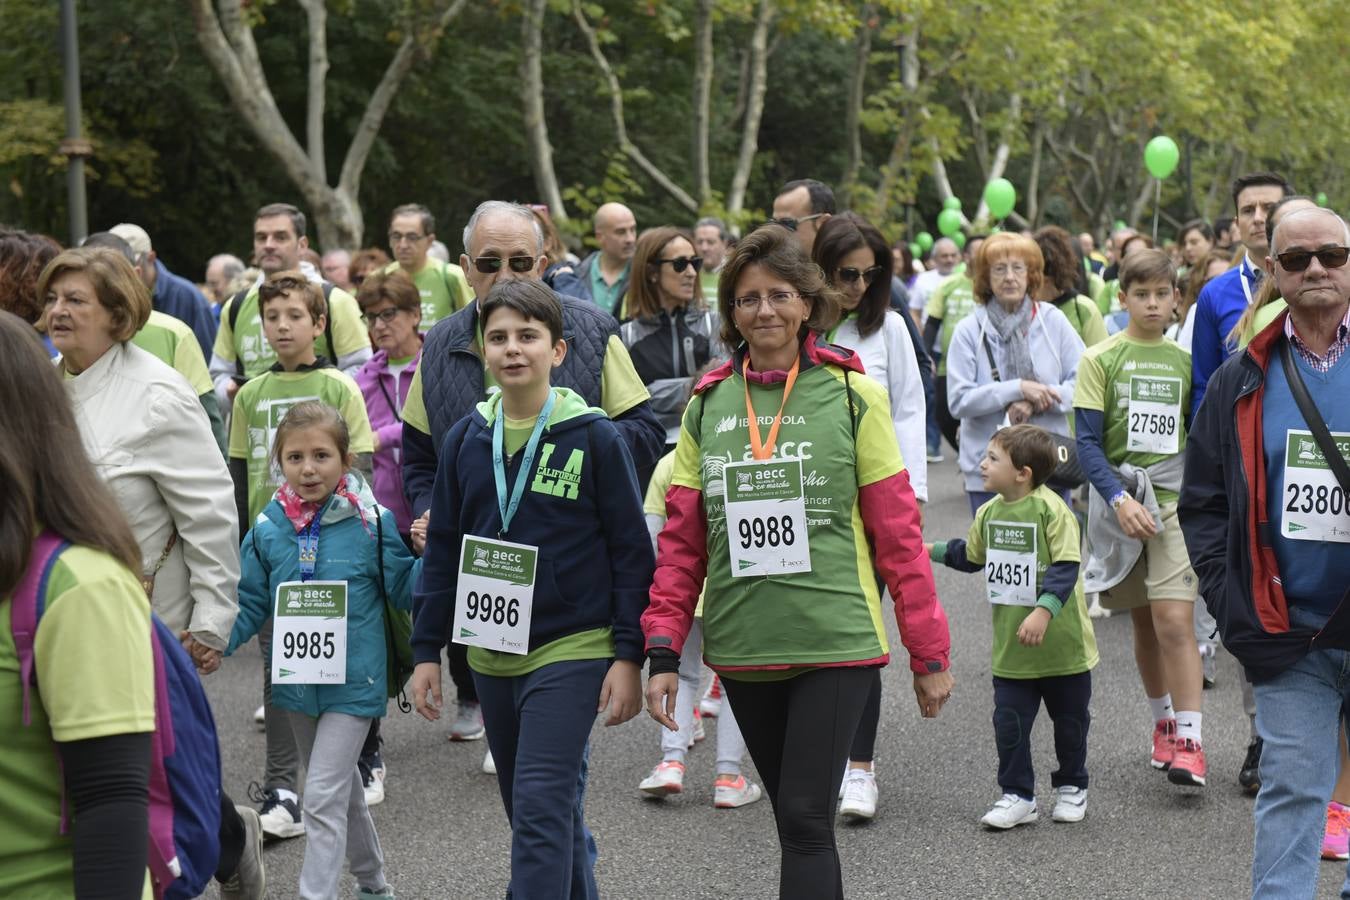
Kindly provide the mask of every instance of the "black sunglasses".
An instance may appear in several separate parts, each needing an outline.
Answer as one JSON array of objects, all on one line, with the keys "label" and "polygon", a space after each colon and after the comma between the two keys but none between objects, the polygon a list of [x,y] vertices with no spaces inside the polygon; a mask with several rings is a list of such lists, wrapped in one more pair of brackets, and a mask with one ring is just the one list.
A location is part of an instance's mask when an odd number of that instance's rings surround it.
[{"label": "black sunglasses", "polygon": [[1296,273],[1305,271],[1311,263],[1311,259],[1315,256],[1323,268],[1328,269],[1339,268],[1345,265],[1350,258],[1350,247],[1326,247],[1313,251],[1307,251],[1295,250],[1277,254],[1276,258],[1281,266],[1288,272]]},{"label": "black sunglasses", "polygon": [[691,265],[696,273],[700,271],[703,264],[702,258],[698,256],[690,256],[686,257],[679,257],[668,259],[657,259],[652,262],[658,266],[665,264],[669,264],[675,273],[681,273]]},{"label": "black sunglasses", "polygon": [[528,273],[534,269],[537,261],[535,257],[527,256],[514,256],[504,259],[498,256],[480,256],[473,259],[474,267],[482,274],[492,274],[500,271],[504,262],[508,264],[511,271],[520,274]]},{"label": "black sunglasses", "polygon": [[851,284],[861,278],[866,286],[870,286],[879,274],[883,271],[883,267],[875,265],[861,271],[853,267],[842,267],[837,269],[838,282]]}]

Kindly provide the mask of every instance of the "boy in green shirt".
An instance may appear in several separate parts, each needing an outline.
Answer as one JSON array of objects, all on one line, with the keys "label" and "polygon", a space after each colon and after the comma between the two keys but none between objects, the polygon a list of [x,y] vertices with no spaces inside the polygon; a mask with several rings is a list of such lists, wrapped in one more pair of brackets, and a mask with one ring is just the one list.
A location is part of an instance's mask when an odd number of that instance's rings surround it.
[{"label": "boy in green shirt", "polygon": [[1080,360],[1075,396],[1077,456],[1094,489],[1089,504],[1086,576],[1089,591],[1100,591],[1102,607],[1131,611],[1136,660],[1154,721],[1151,766],[1168,770],[1169,781],[1181,785],[1204,786],[1206,765],[1201,743],[1202,666],[1192,624],[1198,587],[1176,515],[1191,398],[1192,366],[1190,354],[1164,335],[1177,299],[1175,268],[1166,253],[1151,248],[1134,252],[1121,264],[1119,299],[1129,318],[1125,329],[1086,351]]},{"label": "boy in green shirt", "polygon": [[373,438],[362,394],[354,380],[315,353],[315,340],[325,332],[325,303],[319,287],[306,280],[300,271],[283,271],[270,276],[258,289],[263,331],[278,360],[270,369],[245,384],[235,396],[230,426],[229,459],[240,516],[241,535],[247,532],[282,481],[271,462],[273,437],[281,420],[292,406],[308,400],[317,400],[339,409],[349,428],[352,452],[357,455],[356,468],[369,478]]},{"label": "boy in green shirt", "polygon": [[998,781],[1003,794],[981,821],[989,828],[1008,829],[1038,819],[1030,734],[1042,701],[1052,720],[1059,768],[1050,776],[1057,797],[1051,818],[1057,822],[1080,822],[1086,814],[1088,777],[1086,763],[1092,669],[1099,660],[1094,634],[1086,611],[1080,574],[1078,521],[1060,497],[1044,485],[1057,463],[1056,448],[1048,433],[1036,426],[1018,425],[998,430],[991,439],[980,467],[984,489],[999,495],[979,508],[966,539],[928,544],[931,559],[963,572],[984,571],[987,596],[992,605],[994,632],[992,655],[995,735],[999,758]]}]

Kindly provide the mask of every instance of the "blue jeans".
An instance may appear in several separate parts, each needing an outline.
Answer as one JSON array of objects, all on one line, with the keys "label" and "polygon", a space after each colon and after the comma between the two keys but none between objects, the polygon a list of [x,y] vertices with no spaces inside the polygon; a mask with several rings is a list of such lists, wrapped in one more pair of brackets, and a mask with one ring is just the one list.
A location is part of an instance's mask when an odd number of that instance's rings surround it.
[{"label": "blue jeans", "polygon": [[510,897],[514,900],[594,900],[598,897],[581,806],[585,752],[602,683],[609,666],[608,660],[583,660],[552,663],[525,675],[506,678],[473,674],[483,712],[487,739],[498,770],[499,789],[512,829]]},{"label": "blue jeans", "polygon": [[[1293,666],[1270,679],[1254,684],[1257,730],[1264,743],[1260,765],[1261,787],[1255,803],[1255,840],[1252,879],[1252,897],[1309,898],[1316,894],[1326,809],[1338,772],[1340,721],[1343,707],[1350,703],[1350,652],[1339,650],[1313,650]],[[1320,628],[1328,617],[1292,607],[1290,611],[1291,625]],[[1350,898],[1350,873],[1341,890],[1342,898]]]}]

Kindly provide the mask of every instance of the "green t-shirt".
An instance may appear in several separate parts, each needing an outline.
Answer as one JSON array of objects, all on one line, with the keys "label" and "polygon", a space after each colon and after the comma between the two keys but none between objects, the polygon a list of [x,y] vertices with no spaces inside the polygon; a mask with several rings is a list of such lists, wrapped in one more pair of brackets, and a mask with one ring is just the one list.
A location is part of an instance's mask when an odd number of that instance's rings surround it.
[{"label": "green t-shirt", "polygon": [[[1186,416],[1190,409],[1192,372],[1191,355],[1170,338],[1149,342],[1134,338],[1122,331],[1087,349],[1080,359],[1074,395],[1074,408],[1099,411],[1104,415],[1103,449],[1109,462],[1117,466],[1124,462],[1143,468],[1184,450],[1186,441]],[[1135,440],[1158,440],[1174,436],[1177,450],[1169,452],[1153,452],[1129,449]],[[1176,492],[1157,489],[1159,503],[1171,503],[1177,500]]]},{"label": "green t-shirt", "polygon": [[[230,326],[231,310],[235,298],[227,299],[221,308],[220,325],[213,351],[214,355],[229,362],[242,359],[245,378],[253,378],[267,371],[276,361],[275,352],[264,336],[258,302],[258,294],[256,286],[244,298],[236,320],[237,331]],[[328,299],[329,312],[332,317],[331,328],[336,354],[328,346],[326,334],[320,334],[315,345],[315,353],[336,364],[340,358],[370,346],[370,339],[355,298],[340,288],[333,288]]]},{"label": "green t-shirt", "polygon": [[341,413],[348,427],[351,454],[373,453],[373,436],[362,393],[351,377],[332,367],[292,372],[268,372],[247,382],[236,394],[230,428],[229,458],[247,460],[248,476],[249,520],[254,521],[271,499],[282,480],[281,472],[272,461],[272,447],[278,425],[292,406],[308,400],[317,400],[335,408]]},{"label": "green t-shirt", "polygon": [[[70,547],[58,557],[50,573],[34,649],[36,675],[42,690],[30,692],[31,724],[23,726],[21,680],[11,626],[10,597],[0,600],[0,732],[5,736],[0,761],[0,896],[31,898],[74,897],[72,837],[60,834],[63,780],[52,744],[155,730],[154,681],[150,639],[150,606],[137,577],[107,554],[85,547]],[[152,897],[148,877],[141,897]]]},{"label": "green t-shirt", "polygon": [[[1094,668],[1100,659],[1085,605],[1081,572],[1072,594],[1046,628],[1043,642],[1034,648],[1021,645],[1016,632],[1034,607],[992,604],[993,626],[992,672],[995,676],[1016,679],[1029,679],[1077,674]],[[1018,525],[1033,526],[1037,563],[1037,596],[1043,591],[1043,577],[1051,562],[1081,562],[1079,529],[1076,518],[1060,497],[1043,485],[1012,504],[997,496],[979,509],[967,535],[966,555],[969,562],[984,565],[990,543],[1002,543],[999,526]]]},{"label": "green t-shirt", "polygon": [[1066,318],[1083,341],[1086,347],[1090,347],[1106,339],[1108,336],[1102,315],[1092,300],[1079,294],[1070,301],[1055,305]]},{"label": "green t-shirt", "polygon": [[[608,340],[601,375],[601,408],[609,418],[614,419],[650,398],[649,392],[637,374],[627,350],[618,335],[612,335]],[[403,409],[403,422],[430,436],[431,428],[423,397],[422,374],[425,367],[419,366],[414,374]],[[484,371],[484,394],[491,394],[498,389],[485,366]],[[472,349],[481,356],[481,343],[476,343]]]},{"label": "green t-shirt", "polygon": [[[433,325],[468,305],[475,297],[461,267],[428,257],[423,268],[410,277],[420,292],[422,317],[419,327],[421,333],[427,333]],[[384,269],[385,274],[399,270],[399,263],[393,262]]]},{"label": "green t-shirt", "polygon": [[183,375],[198,396],[210,393],[214,388],[199,345],[192,330],[181,320],[153,309],[145,326],[133,336],[132,342],[153,355]]},{"label": "green t-shirt", "polygon": [[[825,363],[802,370],[786,403],[772,458],[800,461],[811,571],[741,578],[732,576],[726,507],[726,464],[750,459],[744,378],[735,373],[690,400],[682,422],[672,483],[701,492],[706,520],[707,566],[704,606],[704,656],[710,666],[745,667],[799,666],[880,659],[889,652],[876,580],[859,507],[859,489],[903,471],[885,388],[866,376],[849,373],[854,409],[846,402],[844,371]],[[782,403],[784,385],[751,384],[751,399],[763,434]]]},{"label": "green t-shirt", "polygon": [[956,274],[942,281],[929,298],[925,311],[927,317],[935,317],[941,320],[939,343],[941,355],[938,361],[937,376],[946,376],[947,354],[957,324],[973,311],[975,305],[972,280],[964,274]]},{"label": "green t-shirt", "polygon": [[1117,300],[1120,289],[1119,279],[1114,279],[1108,282],[1097,277],[1101,284],[1092,295],[1097,304],[1099,310],[1104,318],[1117,309]]},{"label": "green t-shirt", "polygon": [[711,309],[716,309],[718,300],[718,287],[720,276],[719,272],[707,270],[706,268],[700,271],[700,285],[705,301]]},{"label": "green t-shirt", "polygon": [[622,272],[612,285],[607,283],[603,277],[600,257],[597,254],[590,268],[590,284],[593,302],[602,309],[608,312],[614,309],[617,301],[621,298],[621,290],[625,289],[628,282],[623,276],[628,273],[631,264],[627,264]]}]

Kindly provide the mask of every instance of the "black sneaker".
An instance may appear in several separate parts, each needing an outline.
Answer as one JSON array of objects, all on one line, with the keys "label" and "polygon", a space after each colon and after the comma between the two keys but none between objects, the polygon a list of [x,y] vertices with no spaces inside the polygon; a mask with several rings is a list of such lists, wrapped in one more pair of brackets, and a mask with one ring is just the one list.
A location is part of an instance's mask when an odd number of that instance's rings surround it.
[{"label": "black sneaker", "polygon": [[249,796],[252,801],[259,804],[259,816],[264,836],[269,839],[286,839],[301,836],[306,833],[301,812],[296,801],[291,799],[282,799],[274,789],[261,789],[254,783],[249,789]]},{"label": "black sneaker", "polygon": [[1252,794],[1257,793],[1261,786],[1259,767],[1262,751],[1263,743],[1262,739],[1258,737],[1249,744],[1238,778],[1239,783],[1245,792]]}]

